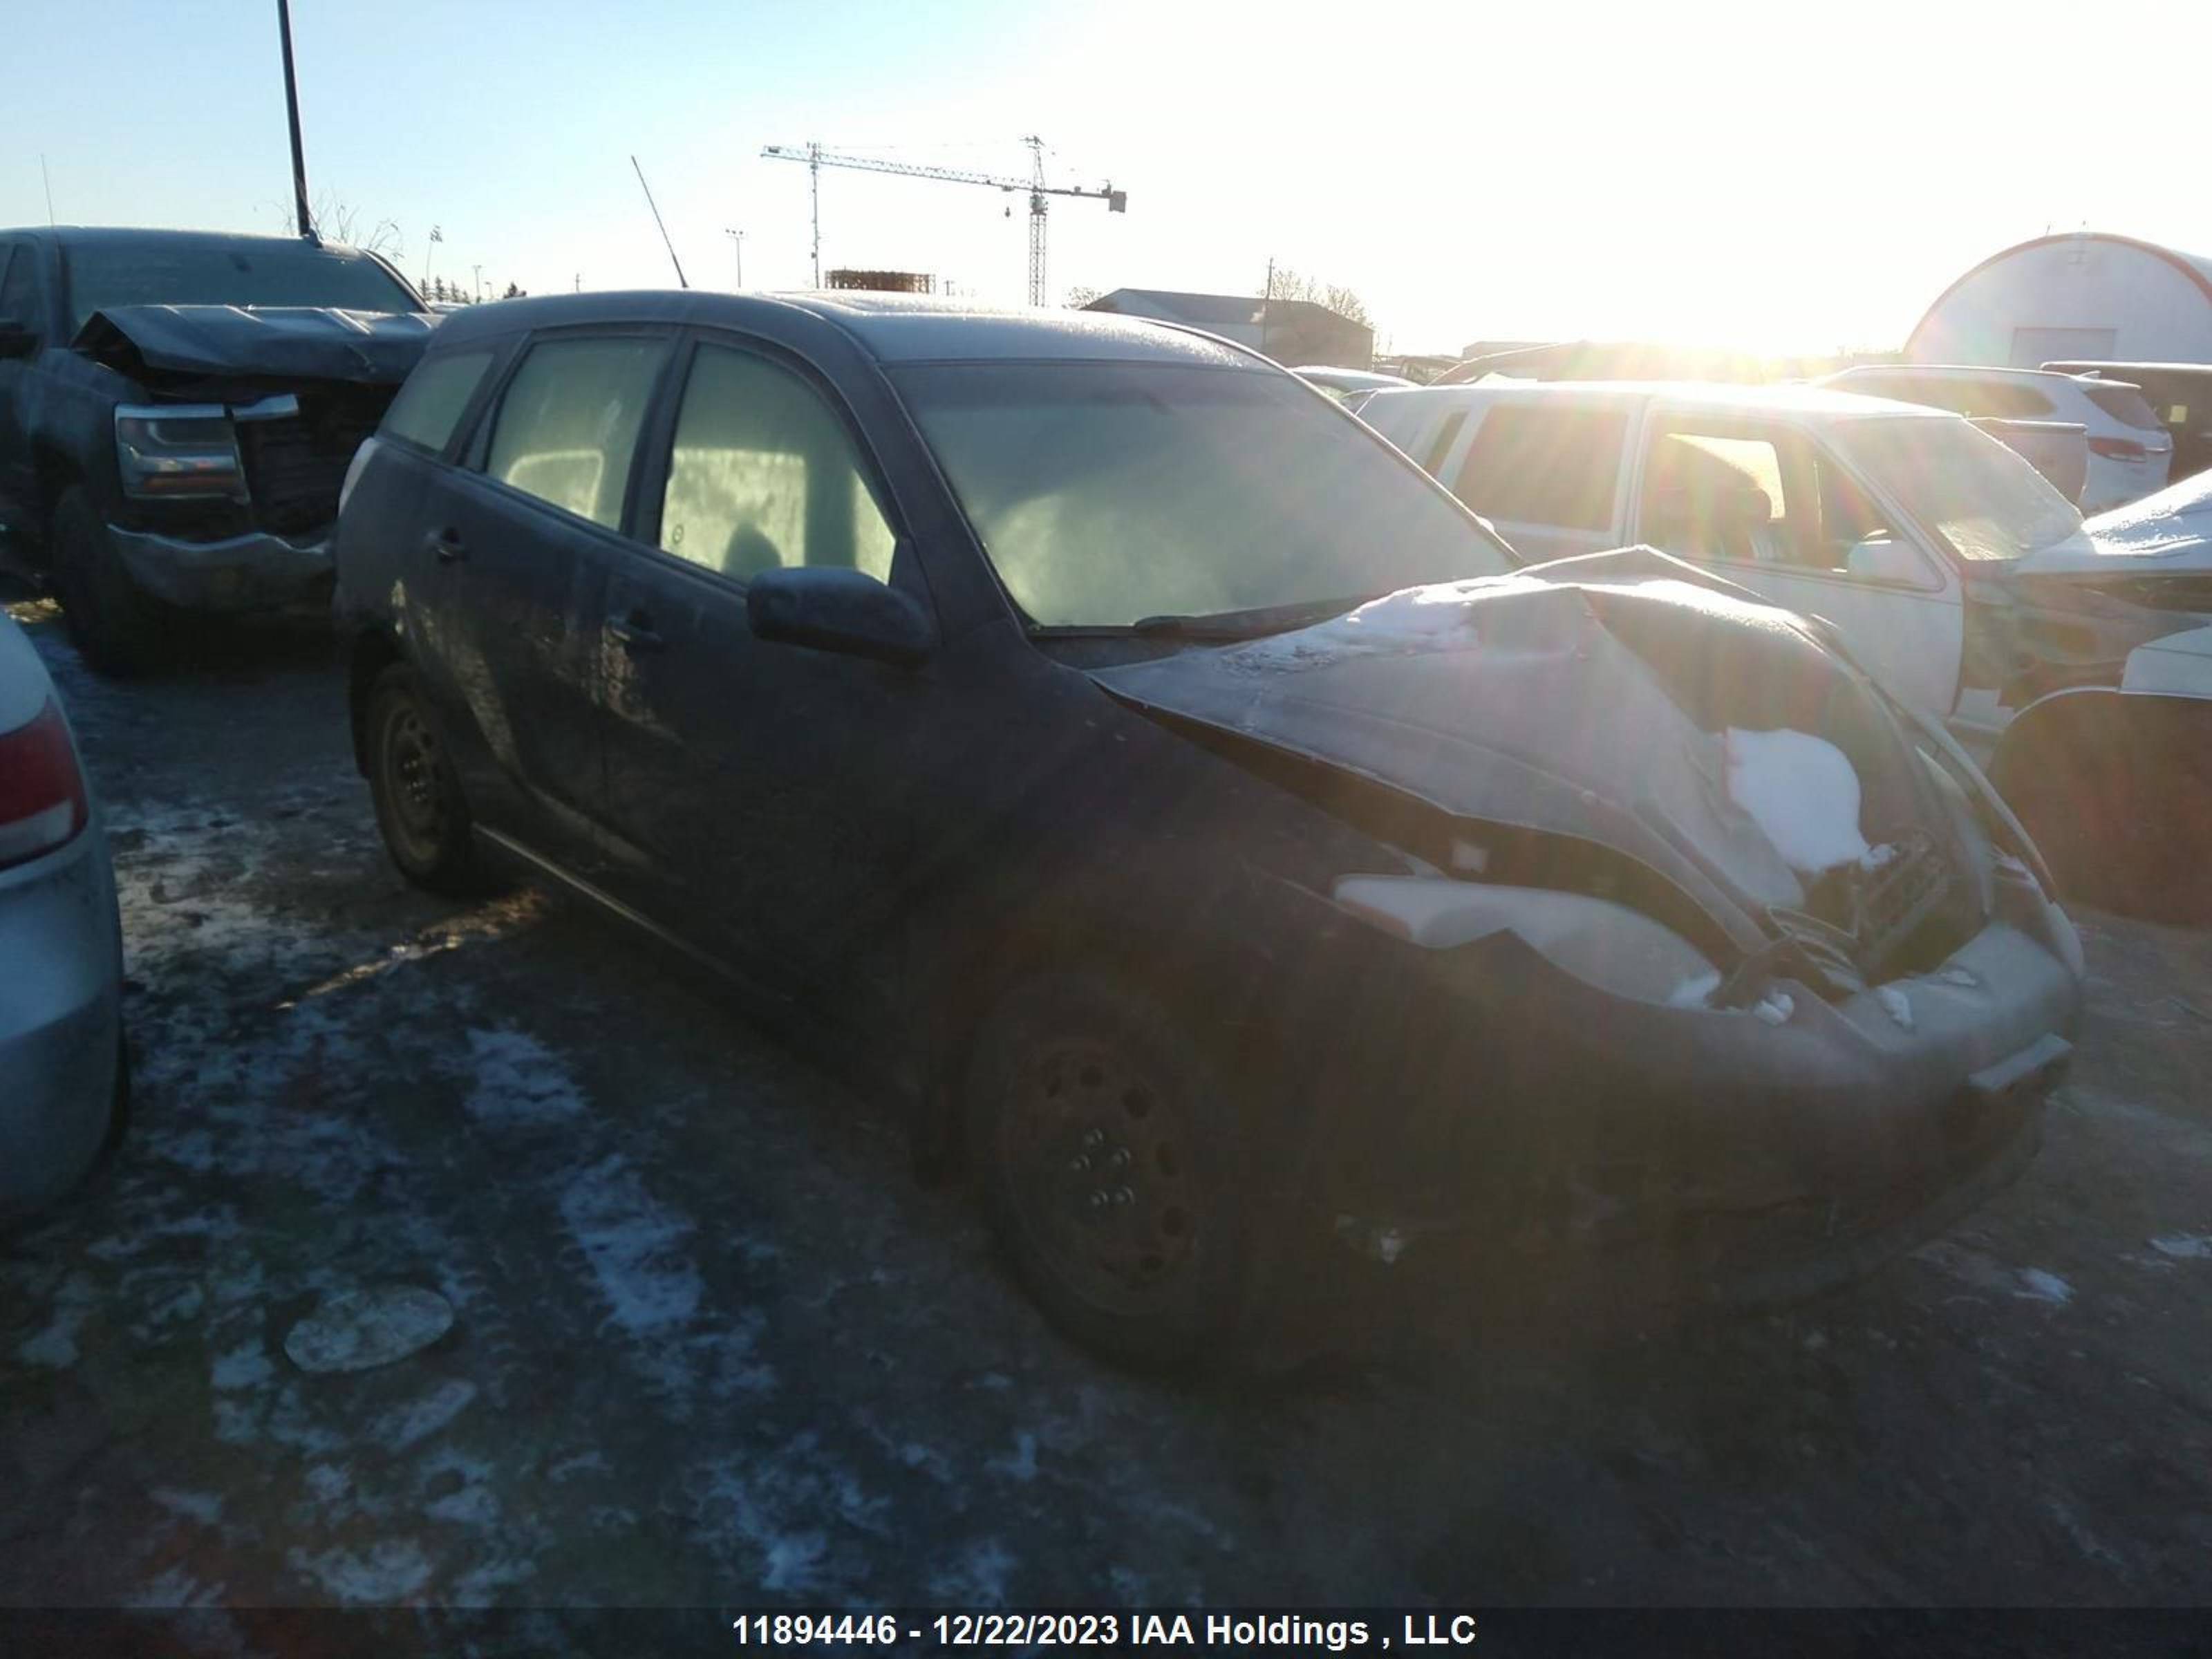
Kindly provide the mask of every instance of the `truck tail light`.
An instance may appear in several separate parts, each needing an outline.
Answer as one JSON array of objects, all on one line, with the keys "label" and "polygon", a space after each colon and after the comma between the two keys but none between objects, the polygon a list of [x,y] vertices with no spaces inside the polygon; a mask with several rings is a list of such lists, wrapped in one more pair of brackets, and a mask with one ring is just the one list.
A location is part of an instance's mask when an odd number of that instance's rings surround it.
[{"label": "truck tail light", "polygon": [[2088,441],[2088,446],[2093,453],[2105,458],[2132,462],[2147,460],[2149,453],[2145,445],[2134,440],[2118,437],[2093,436]]},{"label": "truck tail light", "polygon": [[58,704],[50,697],[39,714],[25,725],[0,736],[0,869],[19,864],[64,846],[82,830],[89,817],[87,795],[69,732]]}]

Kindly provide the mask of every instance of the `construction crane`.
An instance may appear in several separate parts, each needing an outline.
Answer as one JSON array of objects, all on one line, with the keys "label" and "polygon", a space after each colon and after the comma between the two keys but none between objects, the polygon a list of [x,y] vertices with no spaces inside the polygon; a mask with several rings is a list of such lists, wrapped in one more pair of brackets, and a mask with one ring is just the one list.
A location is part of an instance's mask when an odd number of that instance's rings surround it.
[{"label": "construction crane", "polygon": [[1047,303],[1046,266],[1048,198],[1054,196],[1103,199],[1111,213],[1127,212],[1127,193],[1108,184],[1101,188],[1049,185],[1045,182],[1042,139],[1031,135],[1022,141],[1031,152],[1031,177],[1026,180],[982,173],[836,154],[813,142],[803,146],[769,145],[762,150],[764,158],[805,163],[810,168],[813,216],[813,264],[815,286],[821,286],[819,201],[819,171],[826,166],[984,186],[1012,193],[1027,192],[1029,201],[1028,272],[1029,303],[1041,307]]}]

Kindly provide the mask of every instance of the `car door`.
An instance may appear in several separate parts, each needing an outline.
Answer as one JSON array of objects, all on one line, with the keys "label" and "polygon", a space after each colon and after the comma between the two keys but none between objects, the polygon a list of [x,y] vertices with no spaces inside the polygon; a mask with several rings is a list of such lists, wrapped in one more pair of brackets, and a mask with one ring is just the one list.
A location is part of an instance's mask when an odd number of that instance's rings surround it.
[{"label": "car door", "polygon": [[554,331],[524,343],[467,447],[463,466],[428,469],[411,559],[411,643],[415,659],[443,714],[448,744],[482,826],[586,877],[598,870],[605,846],[597,824],[603,786],[597,647],[600,595],[617,551],[647,413],[672,349],[673,331],[664,327]]},{"label": "car door", "polygon": [[617,897],[760,981],[792,989],[838,975],[892,928],[899,873],[911,854],[910,814],[901,805],[931,693],[929,672],[756,638],[747,618],[747,587],[763,571],[799,565],[848,567],[902,587],[927,608],[928,593],[893,521],[887,494],[843,404],[828,383],[766,343],[710,333],[696,339],[652,448],[634,542],[617,562],[605,592],[597,647],[604,668],[608,886]]},{"label": "car door", "polygon": [[1860,661],[1899,699],[1939,718],[1950,716],[1959,698],[1963,637],[1962,586],[1954,568],[1925,546],[1913,526],[1808,431],[1780,420],[1658,408],[1646,422],[1636,488],[1635,538],[1708,568],[1786,609],[1825,619],[1840,630]]}]

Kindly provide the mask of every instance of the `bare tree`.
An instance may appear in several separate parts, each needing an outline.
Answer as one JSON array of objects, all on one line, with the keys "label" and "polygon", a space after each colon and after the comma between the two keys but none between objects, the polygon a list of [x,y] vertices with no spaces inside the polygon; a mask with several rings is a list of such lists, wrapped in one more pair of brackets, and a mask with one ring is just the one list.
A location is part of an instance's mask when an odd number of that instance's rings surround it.
[{"label": "bare tree", "polygon": [[1279,301],[1303,301],[1319,304],[1352,321],[1371,328],[1374,319],[1358,294],[1346,285],[1327,283],[1285,267],[1277,267],[1273,273],[1272,290],[1263,287],[1260,295]]},{"label": "bare tree", "polygon": [[[404,237],[396,220],[385,216],[369,222],[362,209],[337,198],[326,189],[317,194],[310,205],[315,232],[321,240],[356,247],[398,263],[404,258]],[[283,209],[283,226],[288,234],[298,234],[295,212],[289,204]]]},{"label": "bare tree", "polygon": [[1103,290],[1083,285],[1075,285],[1066,290],[1063,303],[1066,308],[1075,309],[1085,308],[1103,295]]}]

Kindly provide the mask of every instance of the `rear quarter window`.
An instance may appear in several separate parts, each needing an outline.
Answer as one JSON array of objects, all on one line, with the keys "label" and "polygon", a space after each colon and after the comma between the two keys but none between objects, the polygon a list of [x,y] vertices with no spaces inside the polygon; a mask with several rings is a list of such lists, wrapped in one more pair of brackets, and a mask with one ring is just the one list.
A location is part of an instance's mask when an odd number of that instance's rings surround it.
[{"label": "rear quarter window", "polygon": [[430,357],[421,363],[404,384],[386,411],[380,433],[441,453],[446,448],[465,408],[489,368],[494,354],[488,349]]},{"label": "rear quarter window", "polygon": [[2162,426],[2154,410],[2139,390],[2128,385],[2084,386],[2085,394],[2102,412],[2137,430],[2157,430]]},{"label": "rear quarter window", "polygon": [[1627,419],[1625,411],[1557,409],[1504,404],[1492,407],[1481,422],[1453,489],[1475,512],[1492,520],[1596,531],[1610,529]]}]

